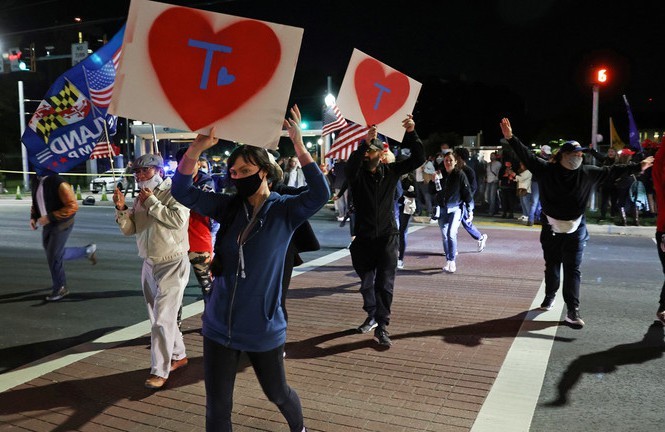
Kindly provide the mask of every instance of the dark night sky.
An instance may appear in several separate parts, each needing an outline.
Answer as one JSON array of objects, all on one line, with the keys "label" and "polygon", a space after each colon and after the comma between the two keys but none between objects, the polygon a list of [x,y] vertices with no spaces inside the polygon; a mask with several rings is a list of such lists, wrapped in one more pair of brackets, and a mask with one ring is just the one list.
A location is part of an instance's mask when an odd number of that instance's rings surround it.
[{"label": "dark night sky", "polygon": [[[662,25],[665,20],[665,6],[663,1],[536,0],[420,1],[400,2],[385,0],[294,1],[256,0],[212,1],[166,1],[176,4],[301,27],[305,32],[290,101],[299,103],[310,118],[317,118],[326,89],[326,76],[332,76],[333,94],[338,90],[354,47],[424,83],[415,114],[427,132],[450,131],[467,134],[481,130],[498,135],[498,121],[501,116],[510,115],[517,129],[541,138],[544,133],[570,135],[584,142],[590,134],[591,88],[584,75],[592,65],[606,64],[613,73],[611,85],[601,90],[600,133],[612,115],[620,132],[625,135],[625,111],[621,95],[628,95],[639,127],[665,127],[665,46]],[[87,0],[5,0],[0,3],[0,40],[7,39],[6,33],[22,38],[22,43],[53,36],[54,32],[16,33],[73,22],[73,16],[81,16],[86,22],[103,20],[88,33],[104,31],[110,36],[121,26],[129,8],[128,0],[91,1]]]}]

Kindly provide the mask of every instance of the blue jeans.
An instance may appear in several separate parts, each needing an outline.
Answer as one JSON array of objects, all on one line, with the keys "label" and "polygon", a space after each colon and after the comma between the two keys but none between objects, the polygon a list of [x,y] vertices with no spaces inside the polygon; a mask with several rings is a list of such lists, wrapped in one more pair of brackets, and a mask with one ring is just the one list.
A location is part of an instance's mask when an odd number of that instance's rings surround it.
[{"label": "blue jeans", "polygon": [[531,193],[527,193],[526,195],[520,197],[520,204],[522,209],[522,213],[525,217],[526,215],[530,221],[533,221],[533,216],[534,215],[530,214],[532,206],[532,197]]},{"label": "blue jeans", "polygon": [[464,228],[469,234],[470,236],[476,240],[480,240],[482,236],[481,232],[473,225],[472,221],[467,221],[469,216],[466,206],[462,206],[461,211],[462,209],[461,218],[461,224]]},{"label": "blue jeans", "polygon": [[539,186],[536,181],[532,181],[531,188],[531,206],[529,212],[527,216],[529,217],[528,221],[533,222],[536,220],[540,220],[540,211]]},{"label": "blue jeans", "polygon": [[560,284],[560,271],[563,264],[563,298],[569,310],[579,308],[579,301],[581,275],[580,268],[584,249],[589,238],[585,217],[583,217],[578,229],[572,233],[568,234],[554,233],[551,226],[543,216],[540,239],[545,261],[545,288],[546,296],[555,296]]},{"label": "blue jeans", "polygon": [[[233,403],[233,390],[241,351],[228,348],[204,336],[204,374],[206,393],[206,432],[232,432],[231,416]],[[260,384],[265,394],[270,401],[276,404],[280,411],[287,421],[291,432],[301,432],[303,428],[303,416],[300,400],[296,392],[287,385],[283,360],[284,344],[272,350],[265,352],[246,352]]]},{"label": "blue jeans", "polygon": [[498,181],[497,181],[487,183],[486,192],[486,200],[489,205],[489,215],[492,216],[498,212],[497,201]]},{"label": "blue jeans", "polygon": [[66,285],[66,277],[64,269],[64,260],[71,260],[80,259],[87,256],[86,247],[64,247],[73,229],[74,221],[72,220],[62,223],[49,223],[43,227],[42,236],[42,243],[45,250],[53,285],[52,288],[54,292]]},{"label": "blue jeans", "polygon": [[439,226],[441,231],[444,251],[447,261],[454,261],[457,250],[457,235],[461,220],[461,210],[458,206],[454,211],[447,213],[443,213],[448,209],[442,208],[442,213],[438,221]]}]

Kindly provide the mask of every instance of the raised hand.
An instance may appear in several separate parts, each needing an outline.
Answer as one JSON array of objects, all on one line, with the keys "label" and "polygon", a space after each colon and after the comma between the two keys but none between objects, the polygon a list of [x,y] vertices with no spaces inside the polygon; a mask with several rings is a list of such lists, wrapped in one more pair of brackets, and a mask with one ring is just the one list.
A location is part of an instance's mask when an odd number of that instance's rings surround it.
[{"label": "raised hand", "polygon": [[411,132],[415,130],[415,123],[413,120],[413,115],[409,114],[408,114],[406,118],[402,121],[402,125],[406,130],[407,132]]},{"label": "raised hand", "polygon": [[500,123],[500,128],[501,126],[502,133],[505,139],[510,139],[513,137],[512,128],[510,122],[508,118],[503,118]]}]

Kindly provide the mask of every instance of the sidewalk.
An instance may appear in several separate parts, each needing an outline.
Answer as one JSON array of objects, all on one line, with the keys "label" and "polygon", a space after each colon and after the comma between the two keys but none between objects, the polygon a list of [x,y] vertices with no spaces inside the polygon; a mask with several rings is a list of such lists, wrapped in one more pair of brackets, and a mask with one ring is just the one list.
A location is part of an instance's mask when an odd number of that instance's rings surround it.
[{"label": "sidewalk", "polygon": [[[457,274],[441,273],[442,260],[438,227],[424,227],[410,235],[405,270],[398,272],[393,307],[393,320],[389,328],[394,343],[390,350],[379,346],[370,335],[357,334],[354,329],[364,319],[358,281],[346,250],[337,251],[328,263],[317,268],[314,261],[293,278],[288,304],[290,318],[286,362],[288,381],[301,397],[306,424],[310,431],[470,431],[536,295],[542,281],[542,262],[536,229],[516,239],[510,230],[491,231],[492,246],[477,254],[475,243],[467,237],[461,242]],[[142,387],[149,370],[148,331],[117,346],[100,340],[78,348],[93,354],[0,393],[0,431],[203,431],[205,394],[202,376],[202,340],[199,334],[200,313],[185,320],[183,326],[190,364],[172,375],[165,390],[153,392]],[[288,431],[288,427],[276,407],[265,399],[251,367],[245,362],[240,367],[235,386],[233,419],[235,431]],[[529,330],[557,327],[558,321],[527,322]],[[498,246],[510,242],[516,247],[508,253]],[[522,412],[528,422],[532,413]]]}]

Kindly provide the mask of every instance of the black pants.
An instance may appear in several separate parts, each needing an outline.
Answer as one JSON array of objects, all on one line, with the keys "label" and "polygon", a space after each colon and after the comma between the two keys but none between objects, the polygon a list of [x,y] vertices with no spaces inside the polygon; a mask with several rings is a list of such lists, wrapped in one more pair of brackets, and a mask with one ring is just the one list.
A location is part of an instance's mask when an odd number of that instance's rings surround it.
[{"label": "black pants", "polygon": [[[241,351],[231,349],[204,337],[204,373],[206,393],[206,432],[232,432],[231,412],[232,413],[234,385]],[[303,416],[300,400],[296,392],[287,385],[283,361],[284,345],[267,352],[246,352],[250,360],[259,382],[267,398],[277,406],[287,421],[291,432],[301,432],[303,428]]]},{"label": "black pants", "polygon": [[563,297],[568,309],[579,309],[580,284],[581,278],[580,268],[583,252],[589,237],[584,216],[576,231],[569,234],[554,233],[544,214],[541,219],[542,225],[540,239],[545,261],[545,286],[546,296],[554,296],[559,288],[561,267],[563,264]]},{"label": "black pants", "polygon": [[[664,232],[656,232],[656,239],[658,254],[661,264],[664,274],[665,272],[665,243]],[[661,291],[659,303],[659,307],[658,312],[665,311],[665,283],[664,281]]]},{"label": "black pants", "polygon": [[405,214],[403,211],[403,206],[400,206],[399,225],[399,240],[398,259],[403,260],[407,243],[408,237],[408,228],[411,216],[411,214]]},{"label": "black pants", "polygon": [[395,276],[396,270],[399,238],[397,234],[371,239],[358,236],[353,242],[350,249],[353,266],[361,281],[360,291],[363,297],[363,308],[367,313],[368,317],[373,317],[381,327],[389,324]]}]

